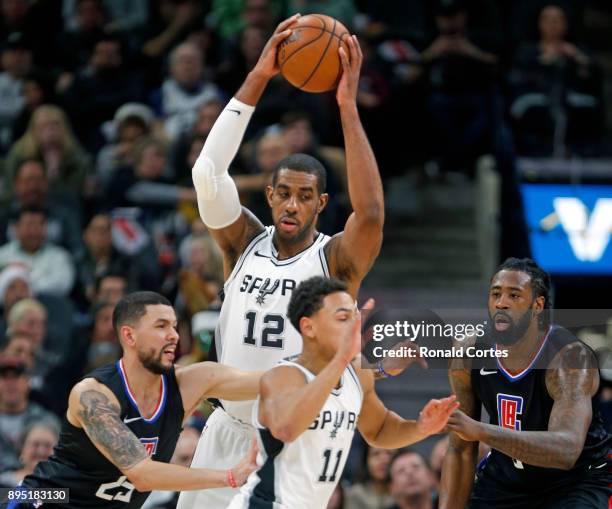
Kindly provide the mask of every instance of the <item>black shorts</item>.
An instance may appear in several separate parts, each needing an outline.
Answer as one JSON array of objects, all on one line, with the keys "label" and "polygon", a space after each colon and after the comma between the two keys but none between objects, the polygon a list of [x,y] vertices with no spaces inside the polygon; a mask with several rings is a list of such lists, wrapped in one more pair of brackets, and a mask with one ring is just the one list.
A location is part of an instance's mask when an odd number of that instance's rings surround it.
[{"label": "black shorts", "polygon": [[493,482],[482,478],[475,483],[467,508],[472,509],[612,509],[612,489],[610,476],[602,474],[576,480],[571,480],[552,489],[547,489],[540,492],[533,492],[514,490],[510,491],[502,489]]}]

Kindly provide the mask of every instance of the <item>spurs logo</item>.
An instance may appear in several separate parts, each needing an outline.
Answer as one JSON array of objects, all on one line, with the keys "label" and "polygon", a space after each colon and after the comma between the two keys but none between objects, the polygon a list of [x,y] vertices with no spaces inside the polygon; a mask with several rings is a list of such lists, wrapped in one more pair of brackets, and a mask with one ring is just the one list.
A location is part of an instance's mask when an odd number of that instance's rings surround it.
[{"label": "spurs logo", "polygon": [[272,285],[270,278],[266,278],[263,284],[259,289],[259,293],[256,298],[256,302],[259,306],[265,304],[265,299],[267,295],[272,294],[276,291],[279,286],[280,282],[281,281],[277,279]]}]

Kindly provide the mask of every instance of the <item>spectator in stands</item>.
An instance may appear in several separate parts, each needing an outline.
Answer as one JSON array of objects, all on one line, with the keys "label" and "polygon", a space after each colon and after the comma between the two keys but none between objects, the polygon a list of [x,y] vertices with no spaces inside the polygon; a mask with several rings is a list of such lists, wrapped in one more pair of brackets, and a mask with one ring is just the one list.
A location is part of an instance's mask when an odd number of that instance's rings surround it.
[{"label": "spectator in stands", "polygon": [[169,57],[170,75],[163,83],[156,99],[159,103],[159,111],[163,119],[166,134],[173,140],[190,131],[196,119],[196,110],[199,105],[219,97],[219,91],[216,85],[205,78],[203,55],[199,48],[194,44],[186,42],[181,44],[172,50]]},{"label": "spectator in stands", "polygon": [[0,360],[0,471],[20,468],[19,454],[25,431],[30,424],[47,422],[59,429],[59,420],[55,416],[29,400],[29,378],[24,364],[17,360],[3,356]]},{"label": "spectator in stands", "polygon": [[108,272],[96,278],[95,287],[95,292],[93,302],[96,304],[102,302],[107,302],[114,306],[121,298],[127,294],[128,288],[127,278],[123,275],[119,273]]},{"label": "spectator in stands", "polygon": [[435,482],[433,473],[425,458],[418,452],[408,449],[402,449],[395,453],[389,466],[390,484],[391,495],[396,503],[388,509],[431,509],[435,507],[432,495]]},{"label": "spectator in stands", "polygon": [[352,509],[385,509],[394,502],[390,495],[390,489],[388,475],[389,464],[393,455],[393,451],[388,449],[382,449],[365,445],[364,456],[362,463],[362,471],[358,476],[358,482],[347,488],[345,495],[347,506]]},{"label": "spectator in stands", "polygon": [[434,446],[431,452],[429,462],[432,470],[435,475],[436,479],[436,486],[438,486],[440,481],[441,477],[442,464],[448,448],[449,440],[448,436],[444,436],[444,437],[437,441]]},{"label": "spectator in stands", "polygon": [[440,164],[443,170],[449,169],[453,171],[471,169],[475,158],[489,149],[493,102],[496,80],[496,65],[499,59],[494,52],[484,48],[484,44],[477,41],[468,33],[468,17],[465,5],[463,0],[439,0],[435,17],[437,33],[436,38],[422,53],[422,60],[429,70],[430,93],[428,106],[433,130],[431,137],[436,155],[441,157]]},{"label": "spectator in stands", "polygon": [[107,22],[107,16],[101,0],[64,0],[63,5],[64,17],[70,12],[70,19],[65,20],[64,31],[59,34],[56,45],[57,49],[56,59],[62,70],[62,74],[59,79],[59,89],[64,90],[72,83],[75,73],[81,68],[87,65],[90,55],[95,45],[105,34],[105,26]]},{"label": "spectator in stands", "polygon": [[64,93],[63,100],[69,115],[74,124],[79,126],[78,134],[80,139],[91,153],[97,153],[104,143],[100,127],[103,122],[112,119],[118,108],[125,103],[135,101],[142,101],[144,97],[144,86],[140,75],[129,68],[125,61],[123,42],[118,36],[106,35],[95,44],[90,55],[87,66],[81,69],[77,74],[74,81]]},{"label": "spectator in stands", "polygon": [[93,312],[93,326],[89,340],[85,372],[89,372],[106,364],[117,361],[121,356],[121,347],[112,324],[112,317],[114,305],[107,302],[101,301],[94,305]]},{"label": "spectator in stands", "polygon": [[0,247],[0,266],[15,263],[21,263],[29,269],[32,286],[32,290],[35,294],[46,293],[50,295],[63,296],[68,295],[73,286],[75,278],[75,269],[70,254],[62,248],[46,240],[47,216],[46,210],[35,206],[21,208],[19,212],[15,226],[15,233],[16,239]]},{"label": "spectator in stands", "polygon": [[138,103],[126,103],[116,111],[113,122],[109,124],[110,137],[113,141],[102,148],[98,154],[96,168],[98,186],[102,188],[107,185],[114,172],[121,167],[134,165],[133,157],[135,145],[151,133],[153,127],[154,115],[152,111],[148,106]]},{"label": "spectator in stands", "polygon": [[33,114],[36,109],[44,104],[54,102],[53,86],[52,79],[47,75],[37,71],[32,71],[23,79],[23,90],[24,104],[19,115],[12,123],[12,138],[11,145],[25,134]]},{"label": "spectator in stands", "polygon": [[13,122],[18,118],[25,104],[24,89],[24,79],[31,70],[32,66],[32,58],[31,53],[25,42],[21,33],[16,32],[9,35],[8,39],[2,48],[0,57],[2,72],[0,72],[0,108],[0,154],[5,154],[9,148],[12,141]]},{"label": "spectator in stands", "polygon": [[565,146],[587,155],[595,150],[601,134],[602,123],[601,106],[601,80],[595,61],[585,50],[568,41],[568,16],[560,5],[550,4],[543,7],[539,13],[538,26],[539,40],[534,44],[525,44],[517,51],[511,82],[514,98],[510,109],[512,117],[516,124],[518,150],[523,154],[537,156],[565,156]]},{"label": "spectator in stands", "polygon": [[5,163],[5,173],[7,177],[7,187],[11,192],[13,179],[20,162],[25,159],[39,159],[44,163],[51,192],[76,201],[80,199],[86,175],[90,172],[90,159],[78,143],[74,137],[65,113],[55,105],[43,105],[36,109],[32,116],[26,132],[12,147]]},{"label": "spectator in stands", "polygon": [[47,311],[40,301],[33,298],[27,298],[21,300],[14,305],[8,314],[7,321],[7,334],[11,337],[22,334],[30,338],[36,359],[42,359],[43,355],[40,353],[46,336],[47,326]]},{"label": "spectator in stands", "polygon": [[[90,307],[84,302],[91,303],[96,301],[96,291],[95,286],[97,278],[110,274],[125,275],[130,271],[131,261],[129,257],[121,253],[114,247],[112,239],[112,223],[110,215],[101,213],[93,216],[85,229],[83,233],[84,250],[77,256],[76,261],[78,284],[78,290],[79,306],[84,307]],[[121,292],[118,292],[119,297],[113,295],[113,302],[118,301],[125,291],[124,286]]]},{"label": "spectator in stands", "polygon": [[224,51],[225,55],[219,66],[217,74],[216,82],[226,95],[233,95],[238,89],[246,77],[248,73],[255,65],[266,43],[268,33],[265,29],[255,26],[245,26],[239,33],[233,42],[228,43],[228,47]]},{"label": "spectator in stands", "polygon": [[217,28],[221,37],[224,39],[230,38],[238,33],[246,27],[256,27],[261,29],[268,33],[272,31],[279,15],[283,4],[282,0],[213,0],[211,13],[217,23]]},{"label": "spectator in stands", "polygon": [[[207,137],[214,123],[223,109],[223,105],[217,96],[204,102],[197,107],[195,120],[190,131],[178,137],[173,144],[171,151],[171,164],[175,171],[177,182],[184,185],[191,185],[191,170],[195,161],[189,162],[191,149],[194,141],[199,140],[203,143]],[[202,147],[200,144],[200,150],[196,153],[196,158]]]},{"label": "spectator in stands", "polygon": [[123,32],[136,31],[142,29],[148,19],[149,13],[149,2],[146,0],[63,0],[63,9],[64,25],[70,29],[83,25],[83,19],[97,18],[100,16],[99,11],[103,16],[101,27],[106,31],[111,32],[118,31]]},{"label": "spectator in stands", "polygon": [[10,487],[14,487],[21,483],[24,477],[33,473],[35,467],[41,461],[47,460],[53,452],[53,449],[57,444],[59,436],[59,429],[54,425],[47,422],[29,424],[25,432],[23,445],[19,457],[21,465],[20,469],[3,472],[0,476],[0,485]]},{"label": "spectator in stands", "polygon": [[26,371],[31,374],[34,372],[36,357],[33,342],[29,335],[21,333],[15,333],[8,336],[5,345],[0,354],[4,356],[14,358],[23,363],[26,367]]},{"label": "spectator in stands", "polygon": [[10,264],[3,268],[0,274],[0,302],[3,312],[3,318],[6,319],[11,309],[18,301],[32,296],[30,285],[30,277],[28,269],[23,265],[18,263],[16,264]]},{"label": "spectator in stands", "polygon": [[82,248],[80,233],[80,212],[73,207],[66,206],[62,200],[48,194],[49,184],[44,166],[38,159],[25,159],[18,164],[14,176],[12,200],[7,207],[0,210],[0,244],[15,239],[15,221],[20,209],[25,207],[42,206],[48,211],[46,237],[48,241],[63,247],[71,253],[79,253]]}]

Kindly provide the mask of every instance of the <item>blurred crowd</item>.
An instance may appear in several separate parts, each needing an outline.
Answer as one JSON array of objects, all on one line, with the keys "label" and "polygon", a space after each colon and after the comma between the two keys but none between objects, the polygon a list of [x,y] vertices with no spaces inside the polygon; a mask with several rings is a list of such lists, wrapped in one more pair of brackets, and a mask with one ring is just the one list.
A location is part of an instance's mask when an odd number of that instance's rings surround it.
[{"label": "blurred crowd", "polygon": [[[253,66],[277,22],[294,12],[329,14],[358,34],[365,55],[357,106],[379,161],[384,182],[420,167],[424,178],[443,178],[450,171],[473,176],[475,161],[484,154],[493,154],[505,179],[512,179],[515,157],[597,157],[610,152],[605,143],[604,73],[611,50],[612,6],[603,0],[546,2],[537,0],[193,0],[0,0],[0,199],[0,397],[0,484],[12,486],[52,451],[70,388],[83,374],[120,356],[120,347],[112,327],[112,307],[127,291],[156,290],[173,300],[180,320],[182,363],[206,359],[219,307],[223,275],[221,255],[199,218],[190,171],[216,118]],[[271,81],[258,106],[230,173],[235,177],[242,200],[265,224],[271,220],[263,191],[277,162],[293,151],[316,156],[328,168],[330,203],[321,218],[320,230],[331,234],[341,229],[347,214],[346,175],[341,133],[334,94],[303,94],[279,77]],[[336,500],[354,500],[346,508],[427,507],[408,503],[417,499],[401,490],[421,488],[431,503],[440,467],[412,451],[391,454],[369,449],[364,465],[367,471],[352,487],[338,490]],[[185,431],[185,442],[176,453],[188,457],[194,434]]]}]

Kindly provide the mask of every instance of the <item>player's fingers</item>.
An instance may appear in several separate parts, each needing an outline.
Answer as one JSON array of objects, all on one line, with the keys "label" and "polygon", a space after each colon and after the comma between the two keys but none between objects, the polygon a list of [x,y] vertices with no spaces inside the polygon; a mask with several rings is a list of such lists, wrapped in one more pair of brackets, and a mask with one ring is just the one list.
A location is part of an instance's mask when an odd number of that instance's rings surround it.
[{"label": "player's fingers", "polygon": [[341,46],[340,46],[338,51],[343,69],[343,71],[348,71],[349,67],[349,64],[347,55],[345,49]]},{"label": "player's fingers", "polygon": [[373,309],[375,304],[375,300],[373,298],[369,298],[362,307],[361,309],[362,313],[364,311],[369,311]]},{"label": "player's fingers", "polygon": [[288,27],[297,21],[301,15],[300,13],[297,13],[292,16],[281,22],[277,27],[275,31],[275,34],[281,33],[281,32],[285,31],[287,27]]},{"label": "player's fingers", "polygon": [[292,29],[287,29],[283,31],[276,34],[272,36],[271,41],[271,42],[273,46],[277,46],[284,40],[290,36],[292,32]]},{"label": "player's fingers", "polygon": [[363,59],[363,53],[359,43],[358,39],[356,35],[353,35],[352,37],[354,41],[356,52],[360,63]]}]

